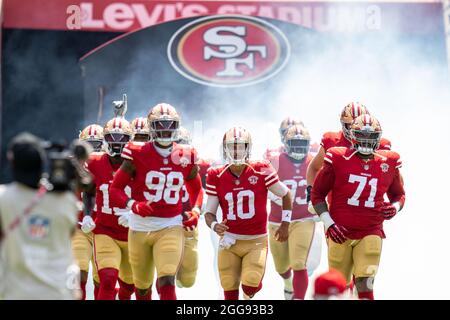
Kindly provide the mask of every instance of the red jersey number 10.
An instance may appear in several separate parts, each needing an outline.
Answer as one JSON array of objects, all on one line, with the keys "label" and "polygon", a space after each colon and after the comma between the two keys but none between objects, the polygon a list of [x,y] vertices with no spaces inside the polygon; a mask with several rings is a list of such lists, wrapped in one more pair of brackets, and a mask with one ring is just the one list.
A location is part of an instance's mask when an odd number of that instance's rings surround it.
[{"label": "red jersey number 10", "polygon": [[[235,198],[232,192],[228,192],[225,196],[225,198],[228,203],[228,209],[227,220],[237,220],[236,215],[234,212],[235,203],[237,204],[236,207],[237,216],[241,219],[251,219],[255,215],[254,196],[254,192],[250,190],[242,190],[237,193]],[[244,200],[247,200],[248,206],[244,213]]]}]

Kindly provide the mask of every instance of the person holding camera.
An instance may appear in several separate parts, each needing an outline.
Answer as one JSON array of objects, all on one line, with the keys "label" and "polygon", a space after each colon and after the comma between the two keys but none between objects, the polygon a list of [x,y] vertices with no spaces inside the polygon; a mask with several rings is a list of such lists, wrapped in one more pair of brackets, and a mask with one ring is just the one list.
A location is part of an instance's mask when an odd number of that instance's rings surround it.
[{"label": "person holding camera", "polygon": [[[52,170],[52,163],[57,171],[53,172],[55,180],[65,176],[66,171],[58,169],[58,164],[62,164],[61,168],[72,162],[60,159],[53,162],[49,161],[41,140],[35,136],[28,133],[22,133],[15,137],[9,145],[7,156],[12,169],[13,182],[0,186],[0,229],[1,233],[0,246],[1,257],[0,262],[0,298],[9,300],[16,299],[41,299],[45,300],[64,299],[74,299],[73,293],[77,287],[79,274],[74,266],[71,248],[71,239],[77,223],[78,205],[76,197],[69,187],[61,188],[62,184],[52,190],[52,185],[48,183],[43,184],[41,179],[46,165]],[[47,181],[52,182],[52,174]]]}]

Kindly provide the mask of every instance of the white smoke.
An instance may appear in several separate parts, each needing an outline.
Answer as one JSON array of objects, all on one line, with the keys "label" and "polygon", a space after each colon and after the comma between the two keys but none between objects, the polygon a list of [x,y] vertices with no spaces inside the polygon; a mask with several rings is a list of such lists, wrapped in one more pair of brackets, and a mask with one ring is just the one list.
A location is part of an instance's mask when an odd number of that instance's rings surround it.
[{"label": "white smoke", "polygon": [[[403,162],[402,174],[405,182],[406,198],[405,208],[392,220],[385,223],[387,238],[384,242],[379,272],[375,281],[375,298],[380,299],[448,299],[447,289],[450,285],[447,269],[450,261],[447,245],[447,230],[450,220],[445,200],[448,195],[450,152],[447,142],[450,94],[447,66],[442,63],[442,43],[435,39],[413,41],[405,36],[384,33],[378,32],[355,36],[339,34],[336,38],[323,34],[331,39],[327,46],[318,46],[316,51],[313,42],[305,44],[309,54],[297,65],[289,65],[289,69],[275,77],[275,85],[264,88],[264,94],[274,97],[276,102],[269,106],[265,105],[265,101],[258,95],[244,97],[226,90],[207,89],[203,98],[211,105],[206,112],[185,116],[181,114],[184,126],[192,132],[194,144],[203,158],[219,159],[222,138],[225,131],[233,126],[243,126],[249,130],[253,138],[253,159],[261,158],[267,148],[277,147],[281,141],[277,130],[282,119],[289,115],[301,119],[309,129],[313,142],[320,142],[323,132],[340,130],[339,115],[343,107],[351,101],[362,101],[380,122],[383,129],[383,135],[392,141],[393,150],[401,155]],[[180,299],[216,299],[221,291],[214,275],[209,231],[202,220],[200,224],[199,253],[200,257],[198,279],[193,288],[178,290]],[[274,269],[272,259],[269,253],[263,288],[256,299],[283,299],[282,282]],[[322,262],[316,274],[327,269],[326,247],[323,243]],[[151,101],[134,110],[148,110],[148,106],[161,101]],[[181,110],[187,110],[190,106],[174,105]],[[133,79],[127,79],[127,87],[133,87]],[[131,118],[145,113],[129,114]],[[169,95],[164,102],[172,103]],[[296,39],[295,35],[290,35],[290,39]],[[292,42],[292,47],[300,45]],[[300,35],[298,39],[306,39]]]},{"label": "white smoke", "polygon": [[[392,220],[385,223],[387,238],[384,243],[379,271],[375,283],[375,296],[379,299],[448,299],[447,289],[450,283],[446,275],[450,259],[446,244],[448,240],[447,229],[450,224],[450,219],[445,200],[448,195],[450,152],[445,138],[448,134],[450,92],[446,66],[438,63],[439,57],[415,42],[402,40],[394,35],[377,35],[342,45],[338,42],[325,50],[314,52],[307,65],[290,66],[289,74],[272,93],[279,101],[265,111],[260,105],[249,103],[249,99],[236,111],[230,112],[225,109],[212,109],[212,113],[197,115],[203,127],[203,134],[199,135],[199,122],[194,133],[194,143],[204,157],[219,157],[221,138],[226,130],[235,125],[241,125],[251,132],[253,139],[253,158],[260,158],[266,148],[279,146],[278,125],[284,117],[291,115],[302,120],[310,131],[313,141],[320,142],[323,132],[340,130],[339,115],[341,110],[349,101],[360,101],[367,105],[372,114],[379,119],[383,129],[383,136],[392,141],[393,150],[400,153],[403,163],[402,173],[405,181],[406,197],[406,207]],[[265,282],[279,287],[280,291],[264,289],[258,297],[269,299],[282,299],[281,281],[274,271],[269,254]],[[240,103],[239,97],[230,97],[225,90],[223,96],[216,97],[220,104],[232,106],[229,110],[236,110],[236,103]],[[326,270],[326,247],[322,256],[321,270]]]}]

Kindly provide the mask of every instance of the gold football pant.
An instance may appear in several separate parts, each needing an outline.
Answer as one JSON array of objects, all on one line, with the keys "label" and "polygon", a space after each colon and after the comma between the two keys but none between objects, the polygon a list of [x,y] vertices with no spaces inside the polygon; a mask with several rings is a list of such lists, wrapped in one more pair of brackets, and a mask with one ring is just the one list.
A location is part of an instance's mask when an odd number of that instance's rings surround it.
[{"label": "gold football pant", "polygon": [[182,260],[182,262],[177,274],[177,279],[183,287],[191,287],[195,282],[198,266],[198,227],[193,231],[188,231],[184,230],[185,243],[184,248],[184,254]]},{"label": "gold football pant", "polygon": [[76,229],[75,233],[72,239],[72,252],[75,260],[81,271],[89,272],[89,264],[92,260],[92,266],[93,278],[96,283],[99,283],[99,278],[96,266],[94,259],[93,242],[93,233],[86,234],[80,229]]},{"label": "gold football pant", "polygon": [[219,249],[218,258],[219,272],[221,284],[224,291],[238,290],[241,282],[244,285],[252,287],[258,287],[263,278],[265,270],[268,246],[267,241],[268,243],[267,235],[253,240],[237,240],[235,244],[228,249]]},{"label": "gold football pant", "polygon": [[379,265],[382,248],[382,241],[381,237],[374,235],[370,235],[358,240],[348,240],[342,244],[338,244],[329,239],[328,240],[328,255],[329,267],[339,270],[344,276],[349,284],[351,280],[352,272],[356,278],[367,277],[375,277]]},{"label": "gold football pant", "polygon": [[124,282],[128,284],[133,284],[133,277],[129,259],[128,242],[116,240],[107,235],[101,234],[96,234],[94,237],[94,244],[95,260],[99,271],[105,268],[113,268],[119,271],[119,278]]},{"label": "gold football pant", "polygon": [[175,276],[181,264],[184,248],[184,229],[180,226],[176,226],[152,232],[142,232],[129,230],[129,246],[130,260],[135,287],[139,289],[147,289],[152,285],[154,276],[154,268],[156,268],[158,278],[166,276]]},{"label": "gold football pant", "polygon": [[315,230],[315,222],[312,220],[307,220],[305,221],[299,221],[291,222],[289,228],[289,236],[288,241],[280,242],[275,239],[275,233],[279,227],[279,226],[273,224],[269,224],[270,248],[274,262],[276,271],[280,274],[283,274],[291,268],[295,271],[303,270],[306,269],[306,264],[309,254]]}]

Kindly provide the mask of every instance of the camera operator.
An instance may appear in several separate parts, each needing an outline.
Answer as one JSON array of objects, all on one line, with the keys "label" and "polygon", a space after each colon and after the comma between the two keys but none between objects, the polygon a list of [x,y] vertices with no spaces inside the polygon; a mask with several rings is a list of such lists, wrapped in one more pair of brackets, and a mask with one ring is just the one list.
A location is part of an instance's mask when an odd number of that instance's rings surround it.
[{"label": "camera operator", "polygon": [[[13,182],[0,187],[0,247],[1,253],[0,268],[3,272],[0,276],[0,297],[4,299],[40,299],[44,300],[65,299],[73,299],[79,282],[79,271],[74,267],[71,246],[71,238],[75,230],[79,208],[77,200],[71,189],[77,182],[73,177],[79,177],[80,162],[72,160],[77,156],[71,158],[60,152],[46,153],[41,140],[35,136],[28,133],[21,133],[12,140],[9,146],[7,156],[13,172]],[[48,181],[44,184],[42,178],[45,167],[48,167]]]}]

